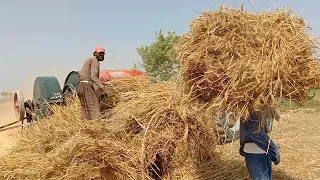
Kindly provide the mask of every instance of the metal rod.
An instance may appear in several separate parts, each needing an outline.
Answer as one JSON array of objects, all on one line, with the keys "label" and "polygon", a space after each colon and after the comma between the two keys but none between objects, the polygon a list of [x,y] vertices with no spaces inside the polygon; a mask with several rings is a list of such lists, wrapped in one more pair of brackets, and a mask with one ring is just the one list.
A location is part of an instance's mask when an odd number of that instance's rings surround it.
[{"label": "metal rod", "polygon": [[17,123],[22,121],[19,120],[14,122],[13,122],[3,126],[0,126],[0,129],[2,129]]},{"label": "metal rod", "polygon": [[16,128],[21,127],[21,125],[17,125],[15,126],[9,127],[1,129],[0,128],[0,132],[6,131],[12,129]]},{"label": "metal rod", "polygon": [[257,14],[258,13],[254,7],[251,3],[250,0],[248,0],[248,2],[254,10]]}]

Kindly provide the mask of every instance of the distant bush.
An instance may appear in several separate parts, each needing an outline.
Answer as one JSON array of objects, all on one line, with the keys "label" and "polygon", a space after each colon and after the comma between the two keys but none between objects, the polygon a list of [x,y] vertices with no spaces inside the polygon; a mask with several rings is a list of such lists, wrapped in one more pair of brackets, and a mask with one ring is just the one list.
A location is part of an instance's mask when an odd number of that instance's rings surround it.
[{"label": "distant bush", "polygon": [[0,95],[0,102],[4,102],[9,101],[13,99],[13,93],[9,92],[1,92]]}]

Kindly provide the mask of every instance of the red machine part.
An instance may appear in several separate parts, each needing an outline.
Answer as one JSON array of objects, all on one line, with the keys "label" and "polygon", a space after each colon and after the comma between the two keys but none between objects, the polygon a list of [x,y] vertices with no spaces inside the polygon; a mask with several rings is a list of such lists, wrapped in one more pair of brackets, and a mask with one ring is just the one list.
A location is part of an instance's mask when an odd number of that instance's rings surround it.
[{"label": "red machine part", "polygon": [[126,78],[134,76],[141,76],[145,75],[144,73],[138,70],[128,69],[130,70],[101,70],[100,73],[99,80],[103,82],[108,81],[113,79]]}]

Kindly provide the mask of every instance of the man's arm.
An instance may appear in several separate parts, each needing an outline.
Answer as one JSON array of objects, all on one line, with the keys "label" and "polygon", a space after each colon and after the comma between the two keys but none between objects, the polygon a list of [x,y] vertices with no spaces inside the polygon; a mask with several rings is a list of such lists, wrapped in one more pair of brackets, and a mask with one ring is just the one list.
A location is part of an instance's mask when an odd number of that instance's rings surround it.
[{"label": "man's arm", "polygon": [[93,82],[94,83],[101,89],[105,88],[104,87],[102,83],[100,82],[99,77],[99,62],[97,60],[93,60],[91,64],[91,79]]}]

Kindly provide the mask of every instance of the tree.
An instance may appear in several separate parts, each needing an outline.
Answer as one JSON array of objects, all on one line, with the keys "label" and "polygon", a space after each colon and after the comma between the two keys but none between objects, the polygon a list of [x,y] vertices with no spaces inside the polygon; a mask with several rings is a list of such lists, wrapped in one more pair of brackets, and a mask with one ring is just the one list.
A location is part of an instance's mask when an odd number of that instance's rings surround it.
[{"label": "tree", "polygon": [[[156,32],[156,41],[146,46],[142,46],[139,48],[137,50],[142,59],[142,63],[138,64],[145,70],[148,75],[154,77],[156,81],[164,81],[176,76],[178,72],[178,63],[175,58],[174,51],[174,46],[179,42],[180,38],[175,32],[169,32],[165,36],[160,29],[159,33]],[[138,66],[135,64],[135,69]]]},{"label": "tree", "polygon": [[13,98],[13,94],[10,92],[2,92],[0,93],[1,97],[0,99],[7,100],[9,100]]}]

